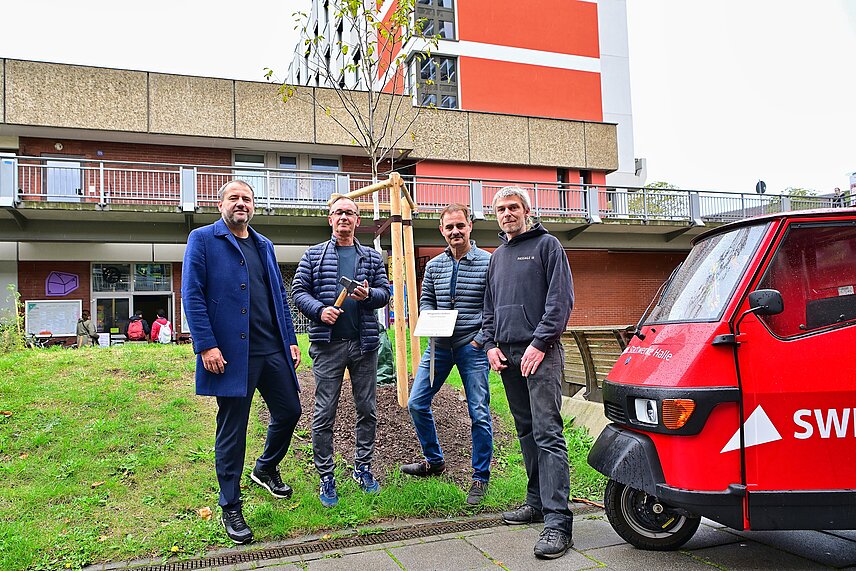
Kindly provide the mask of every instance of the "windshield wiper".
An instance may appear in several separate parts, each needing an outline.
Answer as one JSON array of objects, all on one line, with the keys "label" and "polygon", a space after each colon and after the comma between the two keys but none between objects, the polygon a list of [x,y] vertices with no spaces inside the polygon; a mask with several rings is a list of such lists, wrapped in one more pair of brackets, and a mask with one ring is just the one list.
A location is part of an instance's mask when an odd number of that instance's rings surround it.
[{"label": "windshield wiper", "polygon": [[640,319],[631,333],[641,340],[644,340],[646,336],[642,332],[642,328],[645,324],[645,320],[654,306],[659,304],[668,291],[674,277],[684,262],[680,262],[672,272],[667,280],[659,287],[652,300],[647,307],[640,318]]}]

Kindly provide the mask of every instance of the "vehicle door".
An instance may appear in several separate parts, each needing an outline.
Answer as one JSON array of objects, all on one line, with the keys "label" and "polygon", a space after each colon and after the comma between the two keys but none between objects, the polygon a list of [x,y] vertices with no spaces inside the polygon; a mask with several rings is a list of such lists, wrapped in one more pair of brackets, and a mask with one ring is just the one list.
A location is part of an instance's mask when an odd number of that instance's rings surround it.
[{"label": "vehicle door", "polygon": [[[759,274],[754,289],[776,289],[782,294],[784,310],[776,315],[747,315],[740,326],[738,362],[743,391],[743,431],[747,491],[803,490],[856,489],[856,474],[851,465],[856,453],[856,387],[852,354],[856,347],[856,228],[853,220],[839,218],[822,221],[793,219],[785,226]],[[724,446],[722,455],[739,453],[739,431]],[[746,300],[737,314],[749,308]]]}]

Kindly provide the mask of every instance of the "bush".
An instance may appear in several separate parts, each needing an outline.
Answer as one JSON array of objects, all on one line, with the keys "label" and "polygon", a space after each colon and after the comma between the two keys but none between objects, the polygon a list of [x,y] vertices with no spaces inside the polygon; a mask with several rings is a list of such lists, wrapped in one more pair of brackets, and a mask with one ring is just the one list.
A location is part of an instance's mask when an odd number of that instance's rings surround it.
[{"label": "bush", "polygon": [[0,354],[4,354],[24,348],[24,320],[20,295],[14,284],[7,284],[7,290],[10,295],[6,297],[8,302],[14,300],[14,315],[6,319],[0,321]]}]

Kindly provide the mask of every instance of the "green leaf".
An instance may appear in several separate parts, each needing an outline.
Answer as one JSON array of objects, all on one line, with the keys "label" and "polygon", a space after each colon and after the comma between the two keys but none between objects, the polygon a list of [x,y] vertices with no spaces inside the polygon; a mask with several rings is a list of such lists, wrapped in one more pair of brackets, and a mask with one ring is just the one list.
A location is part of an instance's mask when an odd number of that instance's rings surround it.
[{"label": "green leaf", "polygon": [[349,50],[349,46],[347,45],[342,45],[341,51],[343,55],[347,55]]}]

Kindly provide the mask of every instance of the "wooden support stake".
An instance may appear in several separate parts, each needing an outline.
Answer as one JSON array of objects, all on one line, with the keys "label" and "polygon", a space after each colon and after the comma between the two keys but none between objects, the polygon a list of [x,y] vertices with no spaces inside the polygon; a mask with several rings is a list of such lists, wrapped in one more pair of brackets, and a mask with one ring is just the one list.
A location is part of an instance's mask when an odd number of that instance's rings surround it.
[{"label": "wooden support stake", "polygon": [[335,192],[331,197],[331,201],[336,199],[339,196],[344,196],[352,200],[359,197],[371,194],[378,191],[388,188],[392,188],[394,183],[393,181],[394,175],[399,182],[398,185],[400,188],[400,175],[397,173],[392,173],[389,178],[389,179],[375,183],[365,187],[349,192],[344,195],[340,195]]},{"label": "wooden support stake", "polygon": [[411,373],[415,379],[421,357],[421,352],[419,340],[414,334],[418,315],[418,286],[416,277],[415,262],[414,232],[412,224],[412,210],[410,205],[406,200],[402,205],[404,255],[407,289],[407,299],[409,315],[408,321],[410,336],[411,358]]},{"label": "wooden support stake", "polygon": [[403,266],[400,179],[399,173],[392,173],[390,179],[393,183],[390,191],[391,214],[393,221],[391,225],[392,265],[394,289],[394,300],[393,298],[395,341],[397,397],[399,405],[403,408],[407,406],[409,386],[406,351],[407,340],[404,296],[405,280]]}]

